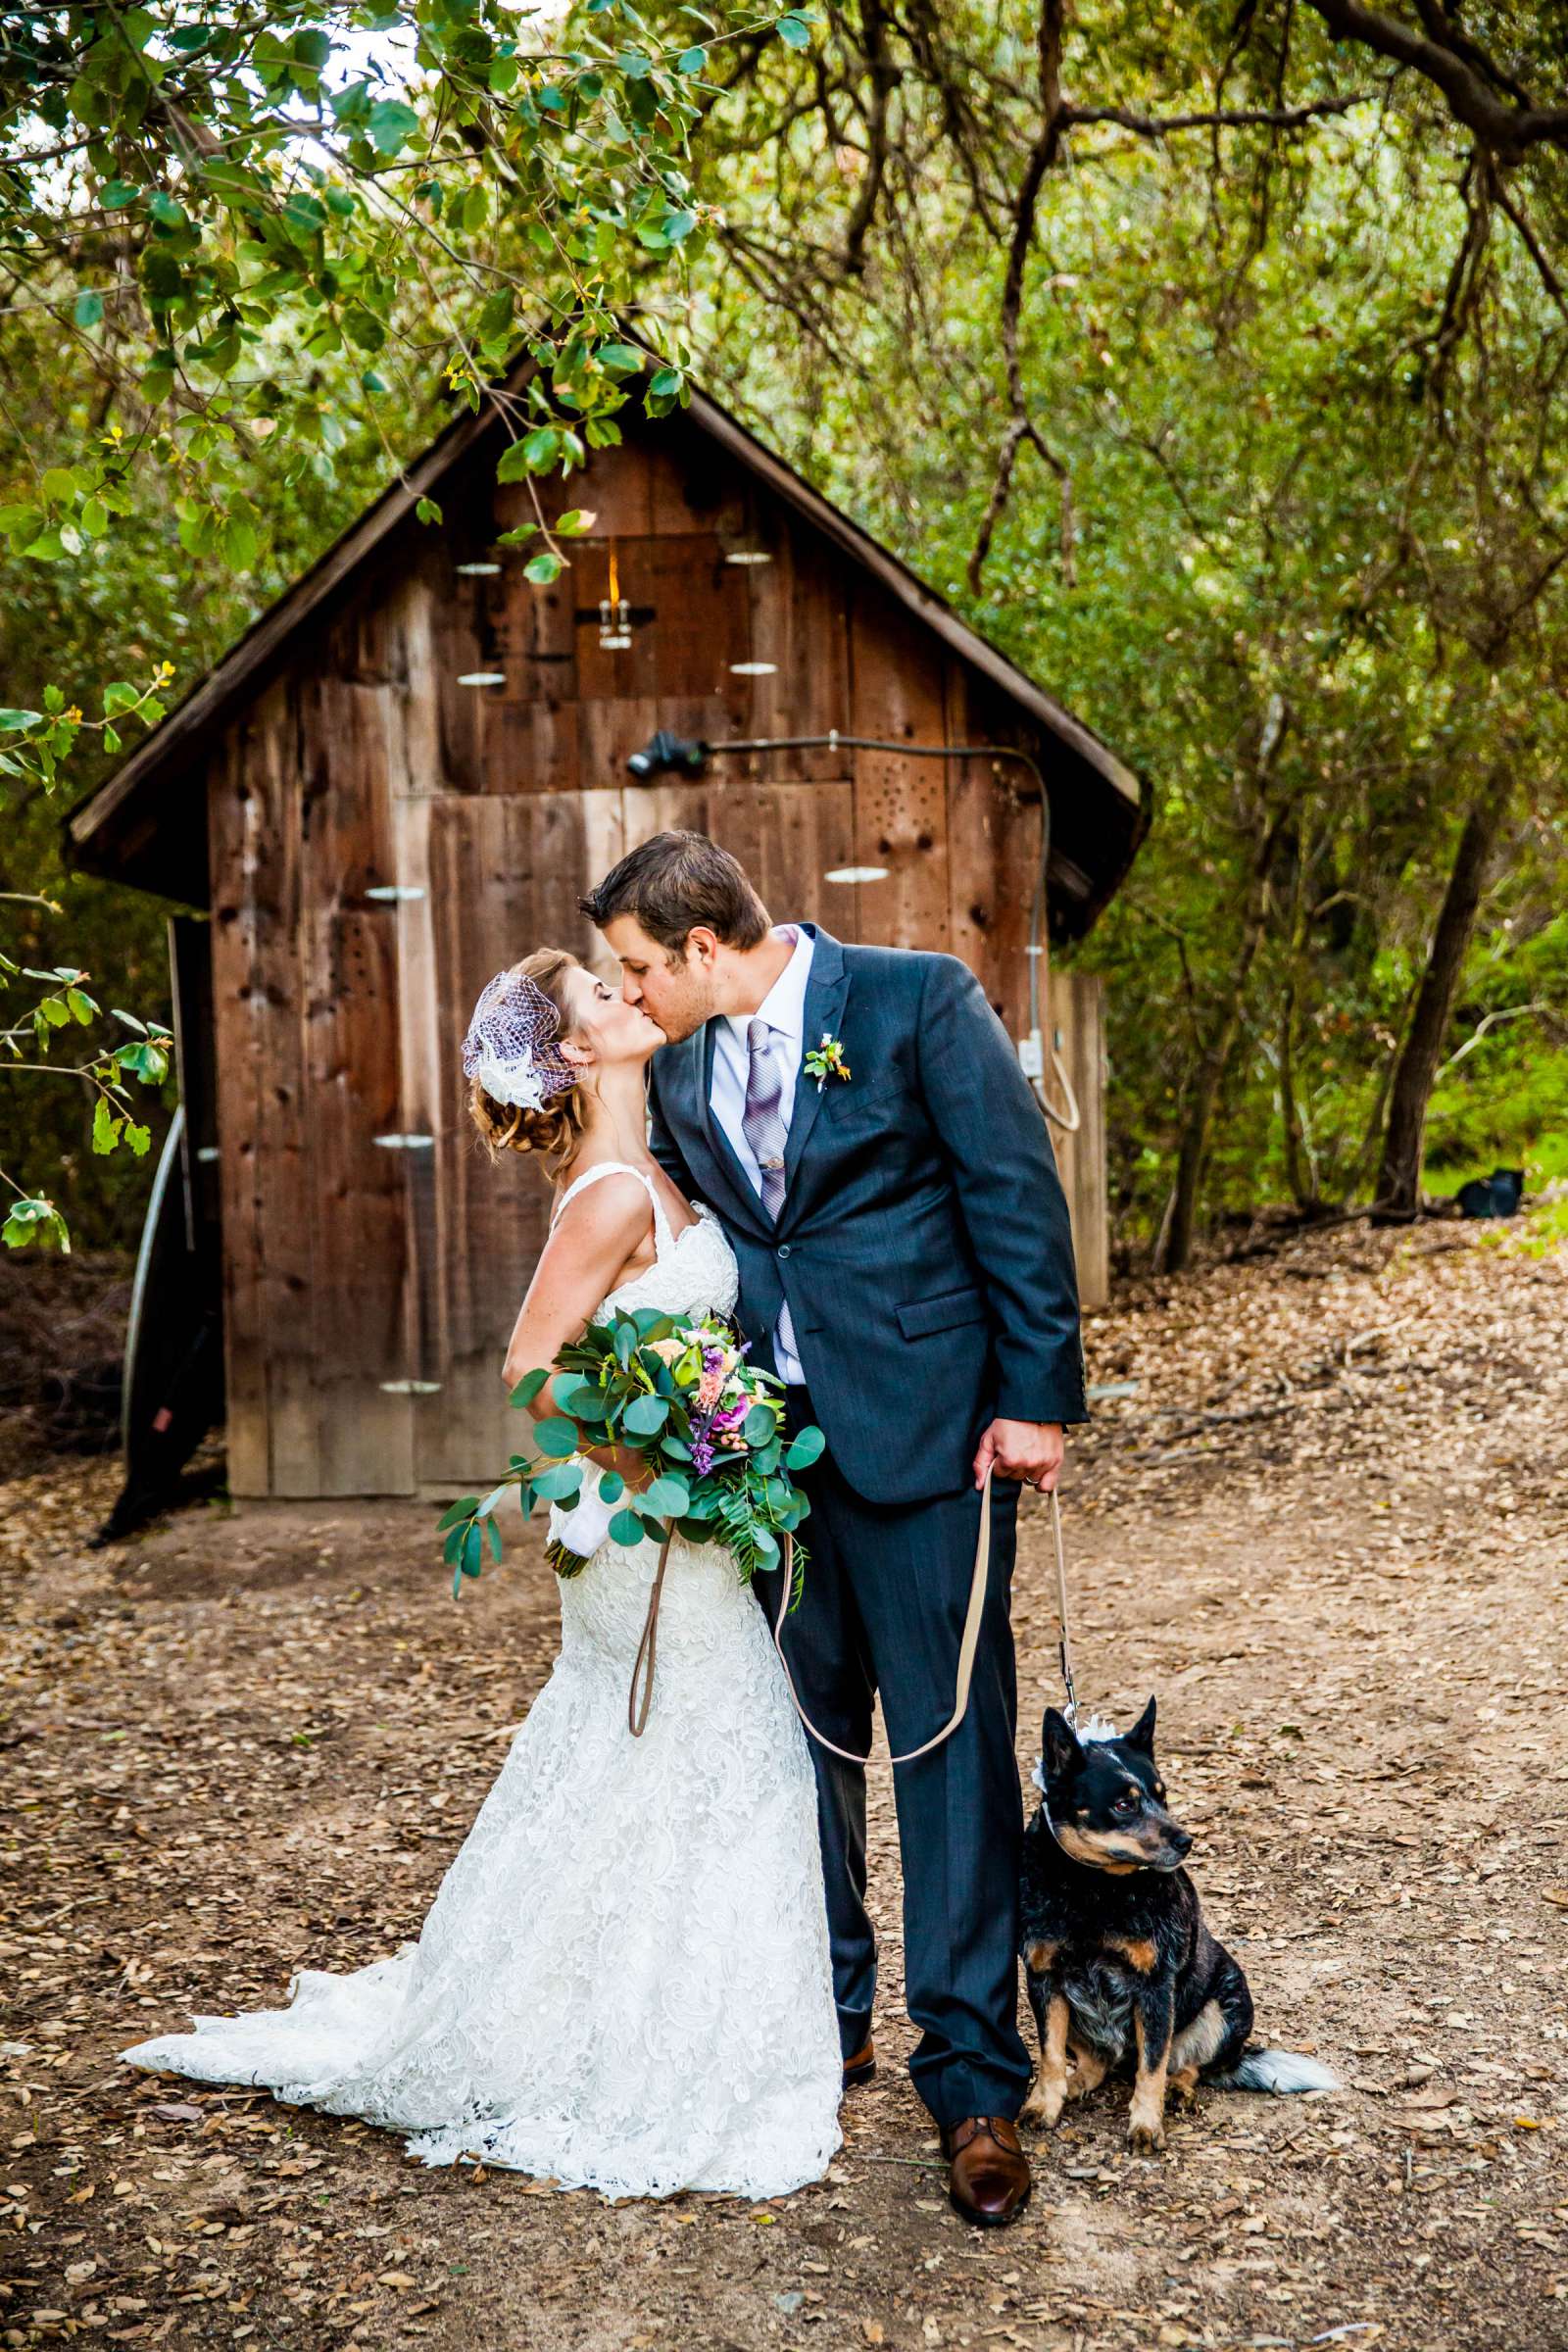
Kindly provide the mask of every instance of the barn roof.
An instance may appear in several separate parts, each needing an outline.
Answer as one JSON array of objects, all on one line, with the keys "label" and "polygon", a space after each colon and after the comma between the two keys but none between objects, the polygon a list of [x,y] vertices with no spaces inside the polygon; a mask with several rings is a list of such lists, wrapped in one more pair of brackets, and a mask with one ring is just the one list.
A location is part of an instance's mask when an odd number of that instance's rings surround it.
[{"label": "barn roof", "polygon": [[[109,777],[70,810],[63,822],[70,860],[96,874],[157,891],[159,825],[177,808],[177,787],[227,721],[283,666],[295,636],[346,594],[385,541],[485,435],[501,429],[496,409],[457,417],[293,585],[268,609]],[[1044,730],[1069,757],[1076,784],[1102,795],[1104,859],[1069,928],[1083,929],[1119,884],[1149,824],[1149,793],[1139,777],[1101,738],[965,621],[906,564],[802,478],[710,397],[694,389],[685,417],[847,556],[1005,696],[1032,729]]]}]

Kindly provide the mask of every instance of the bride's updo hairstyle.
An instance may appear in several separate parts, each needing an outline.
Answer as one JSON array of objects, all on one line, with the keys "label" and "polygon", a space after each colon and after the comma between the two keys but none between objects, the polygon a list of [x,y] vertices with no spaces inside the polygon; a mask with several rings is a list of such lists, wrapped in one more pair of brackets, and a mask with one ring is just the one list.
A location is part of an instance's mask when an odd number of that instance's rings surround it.
[{"label": "bride's updo hairstyle", "polygon": [[552,1172],[571,1157],[584,1128],[579,1071],[559,1053],[559,1040],[569,1033],[570,1017],[566,976],[580,965],[570,953],[545,947],[494,977],[480,996],[462,1051],[471,1120],[492,1155],[502,1151],[541,1154]]}]

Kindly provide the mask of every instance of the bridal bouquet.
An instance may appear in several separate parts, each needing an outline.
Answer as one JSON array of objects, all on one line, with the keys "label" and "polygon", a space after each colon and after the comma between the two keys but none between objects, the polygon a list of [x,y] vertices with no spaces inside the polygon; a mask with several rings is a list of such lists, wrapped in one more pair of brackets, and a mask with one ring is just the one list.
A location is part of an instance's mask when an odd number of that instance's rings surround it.
[{"label": "bridal bouquet", "polygon": [[[818,1459],[826,1441],[812,1425],[784,1440],[782,1383],[747,1362],[747,1348],[718,1317],[687,1319],[648,1309],[616,1310],[560,1350],[552,1368],[531,1370],[512,1391],[513,1406],[527,1407],[556,1373],[555,1413],[536,1425],[537,1457],[513,1454],[508,1475],[486,1498],[461,1497],[442,1514],[446,1561],[454,1570],[454,1594],[482,1568],[487,1543],[498,1562],[503,1554],[497,1508],[514,1491],[525,1518],[540,1504],[560,1503],[570,1512],[562,1540],[549,1547],[552,1564],[563,1576],[578,1573],[604,1537],[623,1545],[678,1534],[694,1542],[727,1545],[743,1580],[779,1564],[784,1535],[794,1535],[809,1506],[790,1476]],[[583,1492],[592,1465],[577,1457],[589,1446],[635,1454],[653,1473],[648,1483],[629,1486],[616,1472],[601,1469],[597,1494]],[[794,1552],[797,1598],[805,1552],[797,1541]]]}]

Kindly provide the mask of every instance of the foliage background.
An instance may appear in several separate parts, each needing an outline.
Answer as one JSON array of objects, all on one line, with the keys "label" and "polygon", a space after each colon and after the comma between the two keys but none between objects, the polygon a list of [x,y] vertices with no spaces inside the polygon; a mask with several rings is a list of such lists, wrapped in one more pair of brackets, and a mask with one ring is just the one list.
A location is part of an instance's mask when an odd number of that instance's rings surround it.
[{"label": "foliage background", "polygon": [[[1563,210],[1547,166],[1528,160],[1499,180],[1429,89],[1297,27],[1287,53],[1258,10],[1250,47],[1213,9],[1085,8],[1067,22],[1060,73],[1136,122],[1225,106],[1308,117],[1152,136],[1119,121],[1073,125],[1041,173],[1022,241],[1020,165],[1040,124],[1039,21],[1013,2],[888,19],[873,7],[824,12],[809,49],[744,47],[700,139],[697,191],[723,219],[695,271],[700,370],[721,397],[1152,779],[1156,819],[1131,882],[1080,955],[1108,978],[1113,1208],[1125,1243],[1157,1230],[1206,1050],[1235,1013],[1205,1150],[1204,1214],[1368,1197],[1384,1095],[1466,808],[1485,791],[1508,802],[1448,1040],[1428,1132],[1428,1181],[1440,1188],[1497,1161],[1561,1174],[1568,1127],[1568,924],[1562,790],[1565,309],[1546,251]],[[351,517],[441,421],[440,381],[410,364],[378,413],[310,447],[261,445],[250,488],[261,539],[247,568],[182,547],[167,482],[143,473],[123,524],[68,563],[10,565],[0,632],[7,699],[31,703],[45,678],[138,673],[167,656],[179,693]],[[32,789],[6,810],[0,887],[48,892],[102,1001],[167,1018],[162,907],[61,870],[58,799]],[[0,317],[0,499],[108,411],[84,353],[12,310]],[[131,1237],[150,1163],[92,1159],[78,1106],[0,1080],[0,1121],[26,1120],[29,1159],[65,1165],[53,1189],[83,1241]],[[305,353],[283,321],[271,354],[325,408],[340,360]],[[665,266],[651,254],[644,289],[651,331],[673,316]],[[52,962],[48,926],[24,915],[21,959]],[[1534,254],[1501,203],[1538,208]]]}]

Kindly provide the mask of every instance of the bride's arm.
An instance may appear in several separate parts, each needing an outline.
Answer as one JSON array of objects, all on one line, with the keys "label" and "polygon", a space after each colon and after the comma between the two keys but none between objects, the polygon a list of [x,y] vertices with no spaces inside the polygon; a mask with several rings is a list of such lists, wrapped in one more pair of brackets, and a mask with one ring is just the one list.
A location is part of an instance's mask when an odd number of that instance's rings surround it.
[{"label": "bride's arm", "polygon": [[[561,1347],[581,1336],[597,1307],[624,1277],[629,1264],[652,1228],[649,1194],[638,1178],[619,1174],[605,1177],[586,1189],[565,1208],[549,1236],[517,1316],[503,1364],[503,1377],[510,1391],[533,1368],[552,1365]],[[640,1458],[601,1449],[589,1449],[591,1458],[632,1480],[645,1474]],[[557,1411],[553,1379],[545,1384],[528,1408],[537,1421]]]}]

